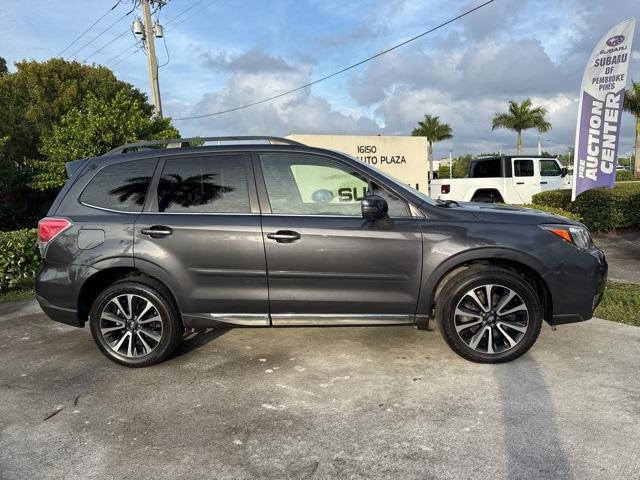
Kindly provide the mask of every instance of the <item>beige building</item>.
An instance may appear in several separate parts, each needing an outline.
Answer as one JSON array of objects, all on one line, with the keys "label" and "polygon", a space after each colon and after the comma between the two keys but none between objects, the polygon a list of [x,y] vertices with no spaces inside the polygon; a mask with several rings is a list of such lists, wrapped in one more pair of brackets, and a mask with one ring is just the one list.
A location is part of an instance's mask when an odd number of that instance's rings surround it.
[{"label": "beige building", "polygon": [[[310,135],[292,134],[286,138],[311,146],[335,150],[349,154],[368,164],[380,169],[401,181],[427,194],[427,176],[428,172],[427,151],[427,139],[423,137],[401,136],[361,136],[339,135]],[[437,171],[436,161],[433,169]]]}]

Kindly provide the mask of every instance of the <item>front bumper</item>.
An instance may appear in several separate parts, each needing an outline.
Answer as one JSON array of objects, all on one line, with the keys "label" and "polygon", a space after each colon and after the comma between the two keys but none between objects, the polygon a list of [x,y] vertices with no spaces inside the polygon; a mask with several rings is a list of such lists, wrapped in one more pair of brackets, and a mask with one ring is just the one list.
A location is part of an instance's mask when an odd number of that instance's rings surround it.
[{"label": "front bumper", "polygon": [[603,252],[595,246],[585,251],[577,250],[566,258],[544,277],[550,290],[553,304],[553,316],[548,322],[552,325],[556,325],[584,321],[592,318],[593,312],[600,302],[606,285],[608,266]]}]

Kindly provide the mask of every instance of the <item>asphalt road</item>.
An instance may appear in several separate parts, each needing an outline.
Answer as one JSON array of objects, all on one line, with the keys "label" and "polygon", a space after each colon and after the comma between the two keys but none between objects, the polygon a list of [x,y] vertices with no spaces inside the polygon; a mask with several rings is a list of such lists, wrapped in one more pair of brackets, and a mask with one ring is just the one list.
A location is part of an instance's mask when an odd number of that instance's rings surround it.
[{"label": "asphalt road", "polygon": [[594,234],[595,243],[605,251],[606,256],[609,267],[608,278],[613,280],[636,283],[640,283],[640,231],[636,230],[623,230],[604,233],[598,233]]},{"label": "asphalt road", "polygon": [[495,366],[473,364],[460,359],[448,349],[437,332],[425,332],[404,327],[264,329],[223,330],[200,334],[184,343],[177,355],[157,367],[132,371],[109,362],[96,349],[88,331],[59,325],[47,320],[31,302],[0,305],[0,479],[8,479],[321,478],[389,478],[638,479],[640,474],[640,328],[596,320],[552,330],[546,326],[533,351],[513,363]]}]

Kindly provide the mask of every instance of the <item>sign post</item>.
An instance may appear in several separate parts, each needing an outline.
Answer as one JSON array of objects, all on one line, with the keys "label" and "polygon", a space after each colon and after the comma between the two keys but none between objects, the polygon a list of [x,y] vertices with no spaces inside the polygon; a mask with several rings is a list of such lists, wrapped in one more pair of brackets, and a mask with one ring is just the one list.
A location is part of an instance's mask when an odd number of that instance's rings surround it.
[{"label": "sign post", "polygon": [[572,201],[584,191],[598,187],[612,187],[615,182],[618,147],[624,96],[636,18],[631,18],[615,26],[601,38],[592,53],[582,81],[576,132]]}]

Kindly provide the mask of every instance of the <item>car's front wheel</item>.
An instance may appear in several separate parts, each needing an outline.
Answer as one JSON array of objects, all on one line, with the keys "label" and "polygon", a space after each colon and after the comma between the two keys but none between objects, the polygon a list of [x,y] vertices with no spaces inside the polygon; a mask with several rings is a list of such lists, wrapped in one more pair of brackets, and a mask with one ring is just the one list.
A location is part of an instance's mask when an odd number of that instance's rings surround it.
[{"label": "car's front wheel", "polygon": [[485,266],[481,267],[475,266],[462,271],[448,281],[439,295],[436,304],[436,316],[439,328],[445,340],[456,353],[472,361],[486,363],[497,363],[513,360],[528,351],[535,342],[540,332],[542,323],[542,309],[536,292],[528,282],[512,271],[498,267]]},{"label": "car's front wheel", "polygon": [[93,303],[89,318],[91,332],[95,341],[103,353],[113,361],[129,367],[144,367],[158,363],[172,353],[182,339],[183,329],[177,310],[171,301],[159,290],[148,284],[131,279],[117,282],[106,288]]}]

